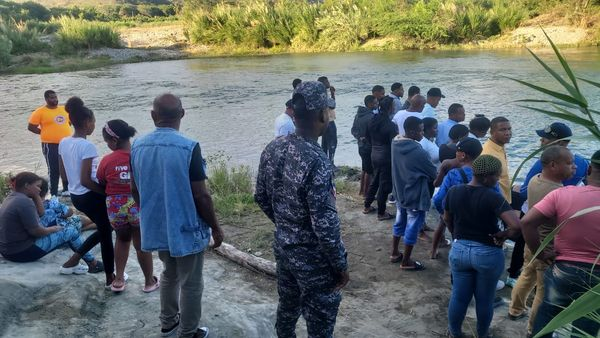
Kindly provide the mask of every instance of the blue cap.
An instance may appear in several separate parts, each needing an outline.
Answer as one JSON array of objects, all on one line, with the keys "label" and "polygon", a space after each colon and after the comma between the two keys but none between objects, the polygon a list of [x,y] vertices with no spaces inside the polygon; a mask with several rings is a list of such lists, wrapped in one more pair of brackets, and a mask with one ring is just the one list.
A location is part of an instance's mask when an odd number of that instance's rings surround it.
[{"label": "blue cap", "polygon": [[315,81],[306,81],[299,84],[294,91],[294,96],[301,95],[304,99],[306,106],[307,110],[322,110],[328,106],[328,99],[325,87],[321,82]]},{"label": "blue cap", "polygon": [[540,130],[536,130],[537,135],[549,139],[562,139],[567,138],[572,136],[572,132],[570,128],[566,124],[559,122],[555,122],[544,128]]}]

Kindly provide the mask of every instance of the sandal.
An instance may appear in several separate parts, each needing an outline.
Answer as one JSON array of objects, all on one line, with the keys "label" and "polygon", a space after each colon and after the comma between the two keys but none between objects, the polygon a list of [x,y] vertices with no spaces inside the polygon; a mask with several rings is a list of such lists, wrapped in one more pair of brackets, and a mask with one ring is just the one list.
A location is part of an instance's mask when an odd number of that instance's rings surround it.
[{"label": "sandal", "polygon": [[364,208],[362,212],[364,214],[369,214],[376,211],[376,208],[375,208],[371,206],[367,208]]},{"label": "sandal", "polygon": [[397,256],[390,256],[390,263],[401,263],[403,259],[403,254],[401,253]]},{"label": "sandal", "polygon": [[[110,284],[105,284],[105,289],[109,291],[113,290],[112,289],[112,283]],[[127,273],[124,273],[124,281],[127,282],[129,277]],[[113,272],[113,281],[114,279],[115,278],[116,278],[115,274]]]},{"label": "sandal", "polygon": [[153,276],[154,280],[155,280],[155,284],[151,285],[153,286],[147,287],[146,286],[141,290],[145,293],[150,293],[157,290],[160,286],[160,282],[158,278],[159,277]]},{"label": "sandal", "polygon": [[388,220],[396,218],[395,217],[395,215],[390,214],[386,212],[386,213],[377,216],[377,219],[380,221]]},{"label": "sandal", "polygon": [[420,271],[425,270],[425,266],[420,262],[418,261],[414,261],[413,266],[401,266],[401,269],[407,271]]},{"label": "sandal", "polygon": [[104,266],[102,261],[97,261],[94,267],[88,267],[88,273],[93,273],[91,274],[102,272],[104,271]]},{"label": "sandal", "polygon": [[122,286],[116,287],[114,281],[113,282],[110,287],[111,291],[116,293],[124,291],[126,287],[126,281],[123,281],[123,282]]}]

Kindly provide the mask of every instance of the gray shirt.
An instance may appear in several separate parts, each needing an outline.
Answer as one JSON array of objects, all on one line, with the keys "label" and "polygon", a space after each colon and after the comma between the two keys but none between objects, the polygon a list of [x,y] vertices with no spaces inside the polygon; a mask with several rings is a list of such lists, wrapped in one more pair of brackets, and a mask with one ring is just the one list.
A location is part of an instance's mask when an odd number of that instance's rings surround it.
[{"label": "gray shirt", "polygon": [[32,199],[22,193],[16,192],[12,192],[4,201],[0,207],[0,253],[9,255],[21,252],[33,245],[36,238],[29,233],[39,227],[39,218],[36,207]]}]

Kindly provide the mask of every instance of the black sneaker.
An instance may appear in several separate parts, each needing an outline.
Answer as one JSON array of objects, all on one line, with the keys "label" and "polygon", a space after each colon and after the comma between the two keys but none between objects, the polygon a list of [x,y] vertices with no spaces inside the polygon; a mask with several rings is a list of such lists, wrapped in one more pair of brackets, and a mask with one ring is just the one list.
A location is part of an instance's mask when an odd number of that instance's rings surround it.
[{"label": "black sneaker", "polygon": [[179,319],[172,327],[168,328],[161,328],[161,337],[169,337],[174,334],[177,330],[179,326]]},{"label": "black sneaker", "polygon": [[209,329],[206,327],[201,327],[200,329],[199,327],[193,337],[194,338],[207,338],[209,334]]}]

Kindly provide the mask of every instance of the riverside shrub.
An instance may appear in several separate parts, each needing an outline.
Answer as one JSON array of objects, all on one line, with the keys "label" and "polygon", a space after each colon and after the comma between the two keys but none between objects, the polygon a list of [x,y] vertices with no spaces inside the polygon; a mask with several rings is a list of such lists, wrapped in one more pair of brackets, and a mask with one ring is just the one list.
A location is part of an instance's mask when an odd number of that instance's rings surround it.
[{"label": "riverside shrub", "polygon": [[57,40],[56,47],[58,52],[64,54],[72,53],[82,49],[87,49],[89,50],[104,47],[117,48],[121,47],[119,33],[114,29],[108,23],[89,21],[67,17],[62,17],[57,20],[61,27],[57,33]]},{"label": "riverside shrub", "polygon": [[186,34],[192,42],[210,45],[241,46],[257,48],[288,47],[293,50],[312,50],[343,51],[356,49],[369,39],[390,37],[416,45],[443,43],[461,43],[486,38],[516,27],[523,20],[529,18],[529,12],[525,5],[527,0],[479,0],[475,1],[461,0],[420,0],[407,2],[395,0],[326,0],[322,2],[315,2],[288,0],[248,0],[230,4],[223,2],[213,6],[194,6],[188,1],[184,6],[184,17],[187,29]]},{"label": "riverside shrub", "polygon": [[[10,63],[11,57],[10,53],[12,48],[12,43],[8,38],[3,35],[0,34],[0,69],[5,67],[9,65]],[[1,185],[3,183],[1,182],[0,182]]]},{"label": "riverside shrub", "polygon": [[40,41],[40,34],[37,28],[33,27],[30,28],[26,23],[21,22],[17,23],[13,21],[6,21],[0,20],[0,36],[3,36],[11,42],[11,46],[10,53],[14,55],[19,55],[27,53],[42,51],[42,50],[47,49],[48,45]]}]

